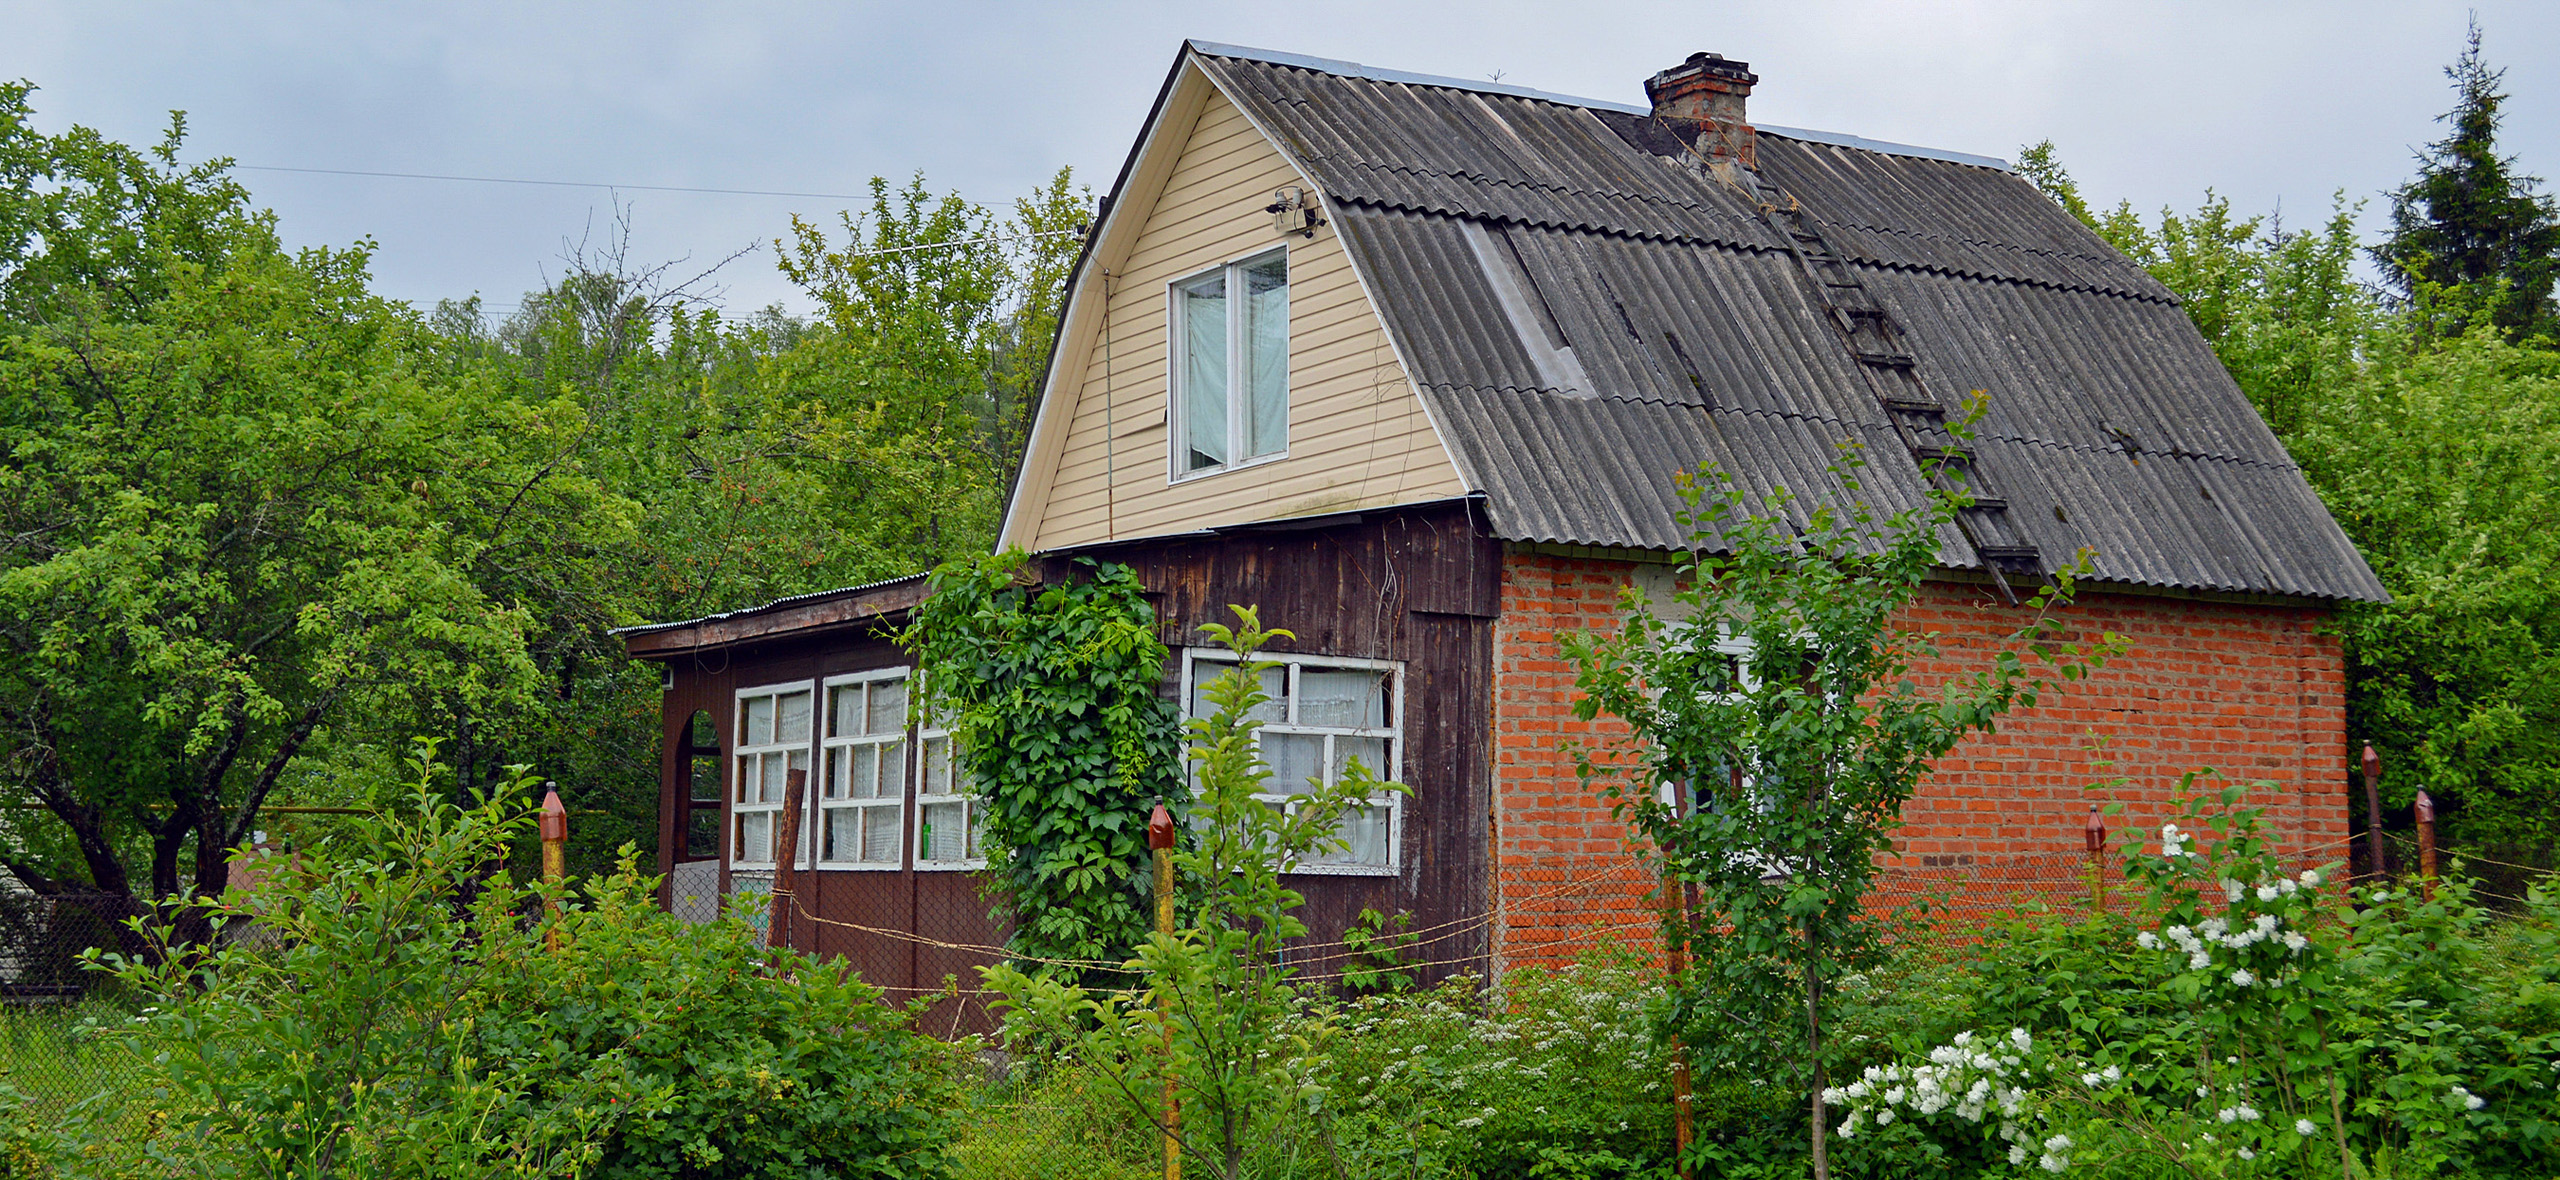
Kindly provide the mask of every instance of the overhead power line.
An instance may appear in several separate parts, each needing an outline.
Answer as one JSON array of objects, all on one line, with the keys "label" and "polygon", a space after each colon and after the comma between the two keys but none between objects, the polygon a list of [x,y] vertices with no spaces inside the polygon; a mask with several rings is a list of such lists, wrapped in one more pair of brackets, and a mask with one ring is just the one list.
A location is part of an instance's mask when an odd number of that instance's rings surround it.
[{"label": "overhead power line", "polygon": [[[417,173],[234,164],[236,169],[288,173],[567,187],[578,187],[725,195],[746,195],[858,201],[872,199],[867,195],[861,195],[649,185],[616,184]],[[1089,229],[1080,225],[1077,229],[979,238],[858,252],[851,257],[866,257],[963,246],[1056,237],[1082,237]]]},{"label": "overhead power line", "polygon": [[739,190],[719,188],[565,181],[399,172],[234,164],[239,170],[308,174],[506,184],[554,187],[570,187],[724,195],[740,195],[858,201],[871,200],[869,195],[757,190]]}]

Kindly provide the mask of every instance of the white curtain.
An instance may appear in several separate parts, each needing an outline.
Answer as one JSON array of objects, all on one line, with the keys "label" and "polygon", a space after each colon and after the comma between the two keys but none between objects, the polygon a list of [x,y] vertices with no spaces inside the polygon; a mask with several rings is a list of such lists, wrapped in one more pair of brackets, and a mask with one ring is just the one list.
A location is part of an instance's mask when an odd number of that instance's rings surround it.
[{"label": "white curtain", "polygon": [[1224,277],[1215,275],[1180,291],[1184,355],[1182,414],[1186,452],[1184,470],[1196,470],[1223,465],[1228,461],[1228,313]]},{"label": "white curtain", "polygon": [[1277,453],[1287,447],[1288,377],[1288,296],[1286,259],[1282,256],[1245,267],[1246,305],[1247,388],[1248,392],[1246,457]]}]

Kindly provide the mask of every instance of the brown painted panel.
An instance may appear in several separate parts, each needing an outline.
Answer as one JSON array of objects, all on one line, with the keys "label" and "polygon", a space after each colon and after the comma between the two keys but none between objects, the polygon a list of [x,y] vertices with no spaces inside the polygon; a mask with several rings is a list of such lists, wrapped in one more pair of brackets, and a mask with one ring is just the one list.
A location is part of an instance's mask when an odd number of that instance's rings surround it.
[{"label": "brown painted panel", "polygon": [[[1299,915],[1311,932],[1294,951],[1312,979],[1336,977],[1344,965],[1339,936],[1363,909],[1408,916],[1413,942],[1403,954],[1424,981],[1488,969],[1491,667],[1502,553],[1464,501],[1105,547],[1093,556],[1131,565],[1157,605],[1160,635],[1173,648],[1199,644],[1201,623],[1229,621],[1228,603],[1258,604],[1263,624],[1295,632],[1272,650],[1400,661],[1405,665],[1403,780],[1409,788],[1395,876],[1292,874],[1287,882],[1307,898]],[[830,922],[795,931],[794,944],[844,961],[896,1003],[942,991],[949,976],[962,995],[933,1003],[924,1024],[939,1035],[991,1030],[977,971],[1006,936],[974,873],[898,871],[825,871],[801,875],[811,910]],[[676,671],[665,705],[670,749],[693,708],[711,709],[729,749],[735,689],[907,664],[887,633],[903,617],[889,616],[850,631],[835,624],[662,656]],[[669,807],[683,788],[681,760],[664,764]],[[1045,576],[1065,576],[1065,558],[1044,561]],[[1168,668],[1166,693],[1174,693],[1179,665]]]}]

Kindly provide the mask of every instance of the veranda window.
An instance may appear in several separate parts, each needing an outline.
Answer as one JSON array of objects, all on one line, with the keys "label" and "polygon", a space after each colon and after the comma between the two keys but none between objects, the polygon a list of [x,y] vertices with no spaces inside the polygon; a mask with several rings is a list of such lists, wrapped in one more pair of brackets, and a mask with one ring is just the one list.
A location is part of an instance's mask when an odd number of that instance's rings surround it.
[{"label": "veranda window", "polygon": [[[1339,782],[1355,759],[1382,782],[1399,782],[1401,762],[1401,667],[1393,662],[1290,655],[1263,655],[1258,660],[1274,664],[1261,672],[1263,690],[1272,700],[1257,711],[1259,751],[1271,772],[1260,801],[1291,813],[1317,782],[1329,787]],[[1290,872],[1391,874],[1400,863],[1402,793],[1381,791],[1342,818],[1337,829],[1348,847],[1303,858],[1289,866]],[[1216,711],[1205,693],[1209,682],[1235,666],[1218,652],[1194,651],[1186,662],[1186,699],[1191,717],[1207,717]]]},{"label": "veranda window", "polygon": [[1285,250],[1243,260],[1175,283],[1172,288],[1172,350],[1173,478],[1209,473],[1284,452],[1288,433],[1288,266]]},{"label": "veranda window", "polygon": [[959,762],[952,735],[948,731],[921,725],[916,736],[919,750],[917,868],[938,870],[979,868],[985,865],[982,837],[984,821],[978,797],[972,789],[964,766]]},{"label": "veranda window", "polygon": [[737,748],[732,802],[732,866],[745,869],[774,868],[778,818],[785,800],[788,771],[809,769],[813,693],[805,681],[799,684],[742,689],[738,692]]},{"label": "veranda window", "polygon": [[827,728],[823,743],[826,770],[818,802],[820,841],[819,862],[823,867],[893,869],[901,864],[907,761],[907,688],[904,669],[827,680]]}]

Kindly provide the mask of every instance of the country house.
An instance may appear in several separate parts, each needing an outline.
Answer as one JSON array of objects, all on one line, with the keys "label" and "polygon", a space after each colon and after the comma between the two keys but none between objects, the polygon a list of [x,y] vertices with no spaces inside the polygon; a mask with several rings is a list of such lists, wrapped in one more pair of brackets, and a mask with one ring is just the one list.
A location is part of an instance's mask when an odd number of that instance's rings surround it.
[{"label": "country house", "polygon": [[[1829,466],[1845,440],[1868,455],[1864,495],[1889,511],[1916,502],[1959,400],[1981,390],[1989,406],[1961,459],[1980,501],[1940,538],[1941,572],[1914,611],[1960,665],[2016,626],[2014,599],[2085,547],[2096,556],[2076,617],[2131,638],[2130,656],[1945,760],[1910,808],[1900,851],[1913,863],[1956,869],[2079,849],[2086,781],[2123,774],[2145,810],[2197,765],[2270,781],[2283,837],[2310,845],[2346,835],[2342,655],[2320,625],[2341,602],[2382,600],[2385,592],[2167,290],[1993,158],[1750,123],[1748,66],[1702,53],[1651,77],[1634,105],[1194,41],[1182,48],[1086,243],[1001,540],[1062,564],[1079,554],[1131,565],[1156,599],[1172,700],[1214,661],[1195,629],[1238,601],[1294,632],[1264,748],[1286,782],[1365,756],[1410,787],[1350,822],[1348,852],[1300,869],[1312,927],[1326,939],[1362,908],[1411,914],[1435,969],[1491,971],[1560,954],[1592,921],[1632,919],[1643,889],[1605,804],[1582,793],[1558,739],[1579,733],[1556,632],[1610,622],[1624,586],[1660,591],[1679,529],[1674,474],[1710,461],[1753,488],[1839,495]],[[798,858],[810,908],[837,921],[800,939],[889,986],[932,991],[1000,937],[968,871],[982,863],[947,739],[909,715],[906,657],[885,638],[923,591],[914,577],[626,632],[629,652],[666,668],[662,862],[678,909],[765,887],[780,855]],[[776,848],[782,773],[813,771],[800,849]]]}]

